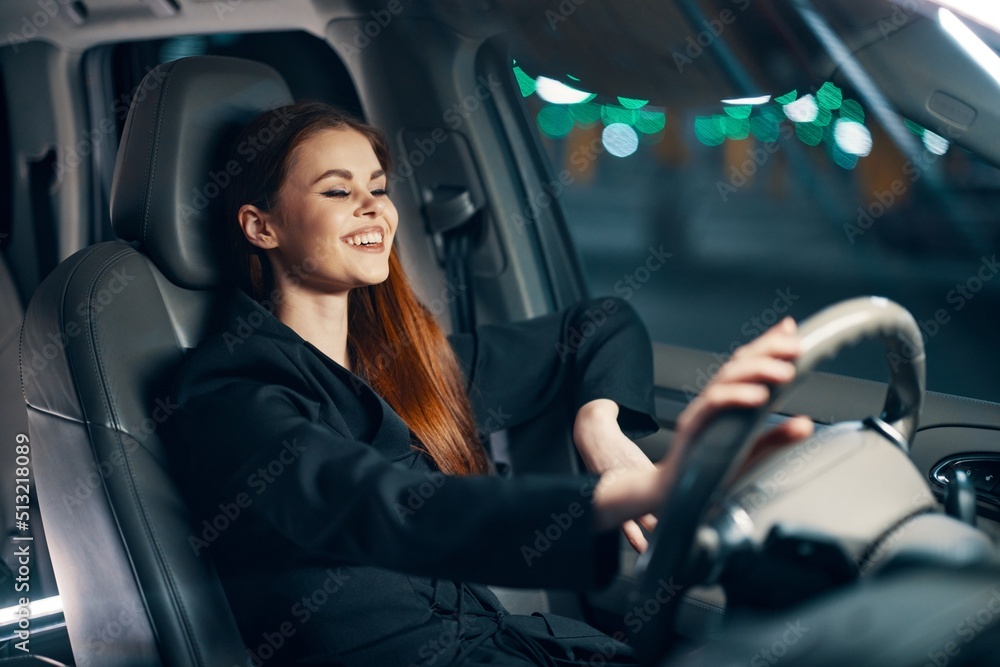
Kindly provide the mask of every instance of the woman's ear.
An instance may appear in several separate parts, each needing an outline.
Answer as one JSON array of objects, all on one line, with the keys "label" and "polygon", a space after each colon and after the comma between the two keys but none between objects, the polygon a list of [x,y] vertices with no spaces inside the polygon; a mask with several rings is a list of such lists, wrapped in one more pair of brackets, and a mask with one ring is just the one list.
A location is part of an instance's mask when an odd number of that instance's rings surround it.
[{"label": "woman's ear", "polygon": [[245,204],[238,209],[237,220],[247,240],[253,245],[263,249],[271,249],[278,246],[278,240],[275,234],[275,224],[273,215],[250,204]]}]

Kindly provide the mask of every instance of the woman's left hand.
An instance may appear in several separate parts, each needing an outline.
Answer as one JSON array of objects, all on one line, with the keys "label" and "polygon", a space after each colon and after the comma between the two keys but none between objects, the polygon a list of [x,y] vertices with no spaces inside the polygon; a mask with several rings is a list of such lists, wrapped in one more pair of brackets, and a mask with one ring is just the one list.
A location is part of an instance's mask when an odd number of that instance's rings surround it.
[{"label": "woman's left hand", "polygon": [[[655,465],[635,443],[622,432],[617,422],[619,406],[611,399],[595,399],[582,406],[577,413],[573,428],[573,436],[578,450],[589,471],[602,475],[627,470],[655,470]],[[646,550],[648,542],[639,525],[652,532],[657,520],[654,515],[648,514],[635,520],[629,520],[622,525],[623,532],[631,545],[640,553]]]}]

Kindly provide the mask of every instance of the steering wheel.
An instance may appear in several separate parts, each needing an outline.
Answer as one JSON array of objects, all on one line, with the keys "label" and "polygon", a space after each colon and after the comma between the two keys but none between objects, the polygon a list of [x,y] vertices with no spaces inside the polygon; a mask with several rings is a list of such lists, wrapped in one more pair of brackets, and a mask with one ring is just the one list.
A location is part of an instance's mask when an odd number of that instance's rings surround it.
[{"label": "steering wheel", "polygon": [[[691,557],[698,530],[710,509],[720,500],[724,483],[750,452],[753,433],[819,363],[834,356],[843,348],[869,338],[880,338],[885,348],[891,378],[880,416],[867,418],[857,428],[849,429],[820,441],[823,448],[836,448],[855,438],[886,438],[907,454],[909,441],[915,434],[924,393],[925,361],[921,332],[911,314],[895,302],[879,297],[861,297],[838,303],[814,315],[798,327],[798,335],[802,343],[802,353],[796,361],[796,378],[789,386],[772,388],[769,403],[756,409],[739,408],[721,412],[701,429],[688,444],[674,487],[659,514],[658,527],[651,536],[648,549],[638,560],[636,570],[641,580],[639,592],[643,599],[663,600],[657,593],[664,580],[683,590],[697,583],[695,561]],[[681,595],[673,588],[667,602],[638,630],[635,640],[637,652],[648,661],[663,654],[670,640],[675,615]]]}]

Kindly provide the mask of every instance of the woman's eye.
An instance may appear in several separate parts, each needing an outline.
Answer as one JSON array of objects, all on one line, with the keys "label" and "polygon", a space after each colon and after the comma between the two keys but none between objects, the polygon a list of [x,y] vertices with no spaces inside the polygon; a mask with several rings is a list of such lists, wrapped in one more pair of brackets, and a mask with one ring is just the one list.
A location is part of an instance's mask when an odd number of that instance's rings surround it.
[{"label": "woman's eye", "polygon": [[339,190],[332,190],[322,193],[328,197],[345,197],[349,194],[347,191]]},{"label": "woman's eye", "polygon": [[387,196],[389,192],[387,188],[382,188],[380,189],[376,189],[371,191],[372,194],[378,196]]}]

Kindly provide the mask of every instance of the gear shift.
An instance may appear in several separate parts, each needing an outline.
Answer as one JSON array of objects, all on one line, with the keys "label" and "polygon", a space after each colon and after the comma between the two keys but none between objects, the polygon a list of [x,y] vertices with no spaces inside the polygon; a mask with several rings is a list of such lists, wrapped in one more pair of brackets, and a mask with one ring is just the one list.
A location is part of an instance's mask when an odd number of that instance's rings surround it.
[{"label": "gear shift", "polygon": [[954,467],[948,467],[946,474],[947,483],[944,490],[944,509],[948,515],[974,527],[976,523],[976,496],[974,486],[964,471]]}]

